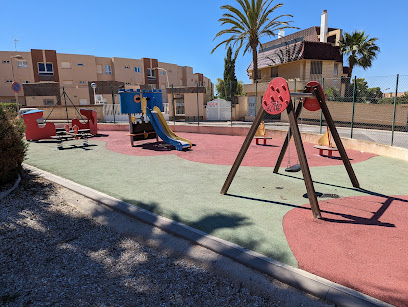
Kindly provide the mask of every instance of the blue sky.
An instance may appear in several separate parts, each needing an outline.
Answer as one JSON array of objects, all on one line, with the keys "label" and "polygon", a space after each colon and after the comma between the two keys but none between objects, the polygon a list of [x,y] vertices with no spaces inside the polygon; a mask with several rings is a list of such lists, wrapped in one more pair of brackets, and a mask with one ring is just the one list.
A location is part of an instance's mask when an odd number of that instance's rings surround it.
[{"label": "blue sky", "polygon": [[[14,50],[14,38],[18,38],[17,51],[27,51],[34,49],[54,49],[61,53],[86,54],[109,57],[140,58],[144,57],[157,58],[159,61],[194,67],[194,72],[199,72],[212,79],[215,84],[216,78],[223,76],[225,50],[222,46],[212,55],[211,51],[218,41],[213,41],[214,36],[221,29],[218,20],[222,16],[221,4],[235,4],[233,0],[218,1],[214,0],[199,1],[185,0],[172,1],[162,0],[140,1],[135,0],[109,1],[74,0],[70,1],[23,1],[16,2],[8,1],[2,4],[3,13],[0,22],[0,50]],[[293,25],[302,29],[320,25],[320,16],[323,9],[327,9],[329,16],[329,27],[341,28],[348,32],[355,30],[364,30],[372,37],[378,37],[381,52],[371,68],[365,71],[359,68],[354,69],[356,76],[388,76],[397,74],[408,75],[408,40],[405,36],[408,29],[407,8],[407,0],[371,1],[344,0],[340,1],[275,1],[285,5],[275,13],[293,15]],[[250,53],[245,56],[241,55],[237,58],[236,69],[237,78],[246,83],[250,82],[245,71],[251,60]],[[287,35],[296,30],[286,30]]]}]

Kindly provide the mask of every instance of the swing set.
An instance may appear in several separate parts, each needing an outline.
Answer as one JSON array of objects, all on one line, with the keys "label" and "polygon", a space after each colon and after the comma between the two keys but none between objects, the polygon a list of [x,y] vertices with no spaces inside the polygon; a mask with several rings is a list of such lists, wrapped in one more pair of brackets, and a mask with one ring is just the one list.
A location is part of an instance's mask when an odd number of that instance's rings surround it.
[{"label": "swing set", "polygon": [[[279,77],[272,80],[269,84],[263,96],[262,104],[238,154],[226,179],[220,193],[225,195],[226,194],[251,143],[260,124],[267,113],[274,115],[281,114],[286,108],[290,124],[289,129],[273,172],[278,173],[280,167],[292,136],[296,147],[299,165],[302,172],[312,212],[314,218],[321,219],[321,214],[316,193],[306,157],[305,152],[298,125],[298,119],[303,107],[310,111],[316,111],[321,109],[337,147],[353,187],[359,188],[359,183],[350,162],[326,103],[324,93],[319,83],[315,81],[310,81],[305,87],[303,93],[289,92],[289,88],[286,80]],[[301,98],[301,100],[295,109],[293,104],[291,98]],[[296,167],[288,165],[287,169]]]},{"label": "swing set", "polygon": [[[83,146],[88,146],[88,138],[98,133],[97,122],[97,115],[94,110],[84,109],[77,109],[75,105],[69,97],[64,88],[63,88],[62,93],[58,98],[52,109],[44,121],[45,125],[39,125],[38,120],[43,117],[43,110],[38,110],[30,111],[24,114],[23,119],[26,126],[25,134],[28,141],[36,141],[44,139],[56,139],[58,142],[57,148],[62,149],[62,143],[64,140],[75,139],[84,139]],[[61,104],[63,98],[64,101],[67,124],[62,128],[56,128],[55,124],[47,121],[48,119],[58,104]],[[75,118],[70,124],[68,112],[67,99],[69,101],[83,122]]]}]

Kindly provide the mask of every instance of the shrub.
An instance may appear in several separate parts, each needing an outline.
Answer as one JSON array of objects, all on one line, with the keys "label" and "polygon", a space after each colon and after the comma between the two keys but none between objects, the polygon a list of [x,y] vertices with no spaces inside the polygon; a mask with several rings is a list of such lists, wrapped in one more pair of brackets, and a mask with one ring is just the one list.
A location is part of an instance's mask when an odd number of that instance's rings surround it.
[{"label": "shrub", "polygon": [[22,163],[24,159],[27,147],[27,145],[23,139],[24,127],[24,123],[15,117],[15,112],[6,109],[0,104],[0,185],[11,182],[17,178],[17,174],[22,171]]},{"label": "shrub", "polygon": [[16,103],[0,103],[0,104],[3,108],[3,109],[8,117],[13,117],[17,116],[17,107]]}]

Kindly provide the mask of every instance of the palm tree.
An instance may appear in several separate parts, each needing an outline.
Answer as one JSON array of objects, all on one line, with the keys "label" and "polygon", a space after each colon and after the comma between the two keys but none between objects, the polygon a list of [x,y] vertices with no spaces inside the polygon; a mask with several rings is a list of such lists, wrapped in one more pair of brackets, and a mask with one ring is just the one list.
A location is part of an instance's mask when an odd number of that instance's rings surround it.
[{"label": "palm tree", "polygon": [[221,9],[227,10],[218,21],[221,22],[221,26],[228,25],[230,27],[217,33],[214,39],[225,34],[230,36],[218,44],[212,51],[211,54],[220,46],[224,44],[228,47],[232,45],[235,49],[235,58],[243,46],[244,48],[243,56],[250,50],[252,51],[253,61],[253,71],[252,78],[255,80],[258,76],[257,49],[260,44],[260,39],[265,36],[276,36],[275,32],[281,29],[290,28],[295,28],[289,26],[290,21],[281,21],[281,17],[294,17],[291,15],[280,15],[271,19],[270,16],[275,10],[284,5],[281,3],[272,6],[273,0],[234,0],[239,4],[239,8],[229,5],[222,5]]},{"label": "palm tree", "polygon": [[379,38],[370,38],[366,35],[364,31],[359,32],[355,31],[351,33],[345,33],[344,36],[340,42],[340,49],[343,55],[348,56],[348,62],[349,68],[348,77],[351,77],[354,66],[361,66],[364,70],[372,66],[372,62],[380,51],[380,49],[375,43]]}]

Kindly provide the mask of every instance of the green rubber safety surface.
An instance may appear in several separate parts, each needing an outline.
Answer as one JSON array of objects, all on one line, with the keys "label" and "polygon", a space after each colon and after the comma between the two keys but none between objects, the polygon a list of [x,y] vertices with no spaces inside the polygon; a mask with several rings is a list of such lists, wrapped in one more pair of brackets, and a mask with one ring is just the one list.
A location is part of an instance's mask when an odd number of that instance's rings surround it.
[{"label": "green rubber safety surface", "polygon": [[[283,231],[282,221],[285,214],[293,208],[308,203],[308,199],[304,197],[306,191],[301,172],[297,173],[285,173],[281,167],[281,174],[273,174],[273,168],[265,167],[240,167],[227,195],[221,195],[220,191],[231,166],[200,163],[182,159],[174,155],[150,156],[130,156],[106,150],[105,142],[92,139],[89,147],[58,150],[55,143],[30,143],[26,163],[107,194],[155,213],[196,228],[212,235],[235,243],[293,266],[297,266],[297,262],[290,249]],[[370,195],[374,194],[403,195],[407,193],[406,175],[408,170],[408,162],[377,156],[360,163],[352,164],[363,190],[353,189],[344,166],[329,166],[310,168],[316,191],[328,195],[337,195],[341,197]]]}]

